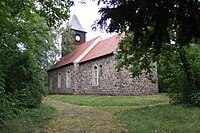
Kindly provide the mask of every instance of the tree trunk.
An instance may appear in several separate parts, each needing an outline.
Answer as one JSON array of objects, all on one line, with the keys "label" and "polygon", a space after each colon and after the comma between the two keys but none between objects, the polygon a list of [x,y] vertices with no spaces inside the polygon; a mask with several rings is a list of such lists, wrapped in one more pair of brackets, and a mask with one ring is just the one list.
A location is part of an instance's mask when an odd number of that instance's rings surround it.
[{"label": "tree trunk", "polygon": [[179,55],[181,63],[181,67],[183,68],[184,73],[185,73],[188,84],[189,89],[188,87],[186,90],[185,89],[183,93],[184,99],[187,101],[185,102],[190,102],[191,98],[190,100],[191,93],[195,91],[197,88],[195,82],[194,76],[191,69],[191,65],[188,60],[187,58],[185,49],[183,47],[179,49]]}]

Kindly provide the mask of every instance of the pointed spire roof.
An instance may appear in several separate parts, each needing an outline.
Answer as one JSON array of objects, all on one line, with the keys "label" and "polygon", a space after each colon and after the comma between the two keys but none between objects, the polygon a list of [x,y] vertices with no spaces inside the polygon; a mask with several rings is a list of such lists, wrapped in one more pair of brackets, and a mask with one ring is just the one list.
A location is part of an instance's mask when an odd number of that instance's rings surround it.
[{"label": "pointed spire roof", "polygon": [[85,32],[86,32],[83,28],[81,24],[80,23],[80,22],[75,14],[74,16],[73,14],[70,24],[70,28],[74,30]]}]

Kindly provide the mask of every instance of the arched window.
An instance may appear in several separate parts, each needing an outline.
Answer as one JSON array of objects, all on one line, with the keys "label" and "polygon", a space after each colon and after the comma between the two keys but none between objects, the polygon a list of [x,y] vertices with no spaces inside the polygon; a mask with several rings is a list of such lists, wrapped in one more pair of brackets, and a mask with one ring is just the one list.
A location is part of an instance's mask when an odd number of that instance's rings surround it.
[{"label": "arched window", "polygon": [[51,75],[49,79],[49,90],[52,90],[53,88],[53,76]]},{"label": "arched window", "polygon": [[58,73],[58,88],[61,88],[61,73]]},{"label": "arched window", "polygon": [[102,65],[100,65],[99,68],[99,76],[102,76]]},{"label": "arched window", "polygon": [[94,86],[98,86],[99,82],[99,75],[98,66],[96,65],[94,66],[93,67],[93,84]]},{"label": "arched window", "polygon": [[70,71],[67,71],[66,74],[66,86],[67,88],[71,86],[71,76]]}]

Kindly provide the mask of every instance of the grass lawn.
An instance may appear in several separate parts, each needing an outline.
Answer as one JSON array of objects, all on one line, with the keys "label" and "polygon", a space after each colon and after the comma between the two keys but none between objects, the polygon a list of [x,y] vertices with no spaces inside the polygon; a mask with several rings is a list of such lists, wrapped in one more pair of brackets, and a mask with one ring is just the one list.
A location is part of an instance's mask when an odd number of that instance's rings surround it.
[{"label": "grass lawn", "polygon": [[163,133],[200,133],[200,109],[198,108],[189,107],[177,105],[170,105],[168,97],[164,94],[158,94],[160,95],[144,96],[95,96],[89,95],[85,96],[81,95],[52,95],[48,96],[48,98],[67,103],[79,106],[80,107],[88,107],[97,110],[97,111],[109,113],[114,119],[114,121],[123,125],[126,127],[128,132],[133,133],[150,133],[154,132]]},{"label": "grass lawn", "polygon": [[170,105],[161,105],[163,106],[152,107],[148,107],[135,109],[131,109],[118,113],[118,118],[123,124],[127,125],[129,133],[151,133],[155,132],[162,133],[200,133],[200,109],[198,108],[193,108],[180,106]]},{"label": "grass lawn", "polygon": [[49,95],[48,97],[53,99],[61,101],[67,103],[84,106],[103,106],[101,107],[108,106],[140,106],[156,104],[166,102],[168,102],[168,97],[164,94],[158,94],[160,95],[144,96],[103,96],[85,95]]},{"label": "grass lawn", "polygon": [[80,132],[94,133],[98,132],[107,133],[123,133],[127,132],[132,133],[200,133],[200,108],[189,107],[185,106],[177,105],[170,105],[168,97],[164,94],[157,94],[159,95],[145,96],[100,96],[86,95],[88,96],[80,95],[50,95],[45,98],[42,105],[38,108],[29,110],[12,120],[8,120],[4,122],[3,128],[0,128],[0,133],[9,133],[16,132],[14,133],[40,132],[49,133],[53,132],[82,133]]},{"label": "grass lawn", "polygon": [[49,121],[53,118],[56,111],[53,107],[50,107],[50,106],[46,104],[42,104],[39,108],[36,108],[28,110],[24,112],[23,112],[15,118],[11,120],[5,120],[1,128],[0,129],[0,133],[28,133],[43,132],[45,126],[48,122]]}]

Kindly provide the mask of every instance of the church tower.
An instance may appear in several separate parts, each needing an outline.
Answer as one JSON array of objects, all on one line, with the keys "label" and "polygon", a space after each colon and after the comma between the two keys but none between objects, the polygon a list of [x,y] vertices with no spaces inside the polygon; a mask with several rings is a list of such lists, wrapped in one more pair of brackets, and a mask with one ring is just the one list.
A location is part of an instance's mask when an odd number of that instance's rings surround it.
[{"label": "church tower", "polygon": [[75,34],[73,35],[74,37],[75,42],[74,43],[75,45],[79,45],[85,42],[86,40],[86,33],[87,33],[83,28],[78,19],[76,15],[73,15],[70,23],[70,29],[74,31]]}]

